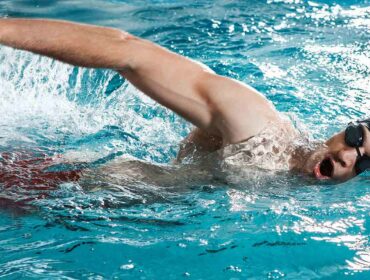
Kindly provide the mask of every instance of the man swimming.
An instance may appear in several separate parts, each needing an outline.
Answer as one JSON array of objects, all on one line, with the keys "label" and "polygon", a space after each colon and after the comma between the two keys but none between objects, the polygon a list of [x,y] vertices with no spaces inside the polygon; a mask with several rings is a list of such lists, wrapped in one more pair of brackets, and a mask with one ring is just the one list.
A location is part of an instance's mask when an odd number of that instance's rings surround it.
[{"label": "man swimming", "polygon": [[117,71],[135,86],[150,97],[197,126],[184,141],[179,152],[178,161],[183,161],[189,157],[215,160],[211,155],[216,155],[223,168],[237,166],[256,166],[263,169],[278,170],[289,170],[313,176],[318,179],[329,179],[345,181],[370,168],[370,120],[352,123],[343,131],[335,135],[324,143],[308,145],[289,120],[284,118],[265,97],[254,89],[238,81],[218,75],[204,65],[174,53],[146,40],[134,36],[125,32],[110,28],[79,24],[65,21],[18,19],[0,19],[0,44],[40,54],[77,66],[97,68],[109,68]]}]

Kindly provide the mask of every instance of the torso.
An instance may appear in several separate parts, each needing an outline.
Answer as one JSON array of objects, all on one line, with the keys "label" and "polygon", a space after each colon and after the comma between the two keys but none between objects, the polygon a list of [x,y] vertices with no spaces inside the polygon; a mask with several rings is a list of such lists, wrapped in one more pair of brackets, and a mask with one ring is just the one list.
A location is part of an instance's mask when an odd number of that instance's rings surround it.
[{"label": "torso", "polygon": [[[242,182],[253,182],[253,184],[262,184],[272,178],[276,181],[276,171],[289,171],[289,162],[295,141],[299,138],[299,134],[294,128],[289,121],[284,120],[277,122],[270,122],[256,135],[238,143],[232,144],[224,144],[221,138],[206,133],[198,129],[193,130],[181,144],[176,162],[186,164],[164,165],[155,165],[126,157],[117,159],[97,169],[92,169],[84,172],[84,176],[78,183],[91,189],[102,186],[111,188],[119,186],[142,186],[141,182],[146,182],[160,186],[171,187],[176,186],[205,184],[210,182],[227,183],[238,185]],[[269,173],[274,177],[268,176]]]}]

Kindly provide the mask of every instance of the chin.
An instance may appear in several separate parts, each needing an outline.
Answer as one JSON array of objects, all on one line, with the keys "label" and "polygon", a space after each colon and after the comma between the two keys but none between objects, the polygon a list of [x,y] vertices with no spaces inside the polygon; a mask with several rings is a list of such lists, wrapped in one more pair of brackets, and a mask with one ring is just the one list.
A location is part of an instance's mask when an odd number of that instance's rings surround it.
[{"label": "chin", "polygon": [[333,179],[334,171],[334,163],[333,158],[328,151],[326,147],[322,147],[322,148],[313,152],[306,162],[305,167],[305,172],[310,175],[319,180],[328,180]]}]

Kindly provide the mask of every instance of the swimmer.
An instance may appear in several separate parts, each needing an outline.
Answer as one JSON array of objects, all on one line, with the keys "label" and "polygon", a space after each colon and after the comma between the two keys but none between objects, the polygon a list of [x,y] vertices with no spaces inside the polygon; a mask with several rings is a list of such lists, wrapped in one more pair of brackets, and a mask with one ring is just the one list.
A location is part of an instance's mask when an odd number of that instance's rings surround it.
[{"label": "swimmer", "polygon": [[190,122],[196,127],[181,144],[177,160],[181,162],[189,158],[200,158],[214,160],[210,155],[219,155],[223,167],[238,165],[242,167],[245,160],[245,168],[255,165],[263,169],[278,170],[288,170],[296,173],[309,175],[321,180],[345,181],[370,168],[370,120],[361,121],[350,123],[345,130],[336,134],[326,141],[315,145],[308,145],[290,121],[283,117],[266,98],[255,89],[236,80],[218,75],[204,65],[170,51],[149,41],[134,36],[126,32],[111,28],[60,21],[40,19],[6,19],[0,19],[0,44],[46,56],[76,66],[95,68],[107,68],[115,70],[145,94]]}]

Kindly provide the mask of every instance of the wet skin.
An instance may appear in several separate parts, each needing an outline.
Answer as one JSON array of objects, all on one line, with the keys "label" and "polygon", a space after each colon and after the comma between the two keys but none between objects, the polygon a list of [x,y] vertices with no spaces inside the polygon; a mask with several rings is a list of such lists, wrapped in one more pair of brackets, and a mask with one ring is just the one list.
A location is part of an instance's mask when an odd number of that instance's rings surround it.
[{"label": "wet skin", "polygon": [[[292,124],[286,124],[272,103],[255,89],[239,81],[215,73],[208,67],[164,48],[149,41],[120,30],[104,27],[61,21],[42,19],[20,19],[0,18],[0,44],[46,56],[76,66],[110,69],[115,70],[145,94],[190,122],[199,130],[187,138],[204,151],[208,152],[223,146],[240,142],[255,136],[271,123],[280,124],[282,128],[292,127],[291,131],[295,130]],[[356,149],[346,145],[344,139],[344,131],[335,135],[315,150],[311,147],[302,147],[293,154],[289,165],[292,170],[320,179],[347,180],[355,176],[354,168],[357,156]],[[364,146],[360,148],[361,154],[370,155],[370,132],[366,129]],[[285,136],[287,140],[294,140],[295,132]],[[188,151],[192,148],[184,146]],[[179,160],[183,156],[180,151]]]},{"label": "wet skin", "polygon": [[[313,153],[307,161],[306,167],[307,173],[310,170],[317,179],[331,179],[337,181],[346,181],[356,176],[355,170],[355,166],[358,154],[357,153],[356,148],[348,146],[345,142],[345,132],[343,130],[326,141],[324,146]],[[364,141],[363,146],[359,148],[361,155],[370,155],[370,131],[364,127]],[[332,170],[330,170],[330,174],[322,174],[320,167],[324,160],[330,160]]]}]

